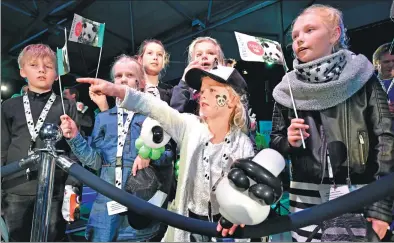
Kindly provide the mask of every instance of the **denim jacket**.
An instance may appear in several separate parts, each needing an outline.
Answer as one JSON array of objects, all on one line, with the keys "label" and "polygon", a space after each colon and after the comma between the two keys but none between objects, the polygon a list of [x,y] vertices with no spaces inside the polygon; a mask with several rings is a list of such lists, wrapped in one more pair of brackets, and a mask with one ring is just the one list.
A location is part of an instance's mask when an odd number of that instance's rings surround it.
[{"label": "denim jacket", "polygon": [[[79,133],[75,138],[68,140],[70,147],[82,164],[96,170],[101,169],[100,178],[114,185],[115,185],[115,170],[118,135],[117,130],[117,107],[98,114],[95,120],[95,124],[92,132],[90,145]],[[145,229],[141,230],[136,230],[130,227],[128,223],[127,216],[122,216],[118,214],[109,216],[106,203],[112,200],[99,193],[98,194],[91,211],[86,231],[86,239],[93,241],[142,241],[147,240],[155,236],[159,228],[159,223],[156,223]],[[131,122],[124,146],[122,158],[123,164],[123,178],[122,187],[124,187],[127,178],[131,171],[135,159],[137,155],[137,151],[135,147],[135,141],[140,136],[141,128],[146,116],[135,113]],[[151,161],[151,164],[158,166],[158,167],[172,165],[172,151],[166,150],[159,160]],[[128,118],[126,112],[123,119]]]}]

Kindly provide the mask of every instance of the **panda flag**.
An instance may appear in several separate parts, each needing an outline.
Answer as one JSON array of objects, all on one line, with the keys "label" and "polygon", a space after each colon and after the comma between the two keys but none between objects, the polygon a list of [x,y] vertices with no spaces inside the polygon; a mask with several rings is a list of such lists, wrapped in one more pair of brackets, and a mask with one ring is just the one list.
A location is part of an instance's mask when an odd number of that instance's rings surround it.
[{"label": "panda flag", "polygon": [[77,14],[74,14],[74,18],[72,24],[69,37],[69,41],[90,45],[96,47],[102,47],[103,43],[105,27],[105,23],[99,23],[83,17]]},{"label": "panda flag", "polygon": [[100,47],[100,51],[96,73],[96,77],[97,79],[101,59],[102,49],[104,37],[105,27],[105,23],[99,23],[83,17],[77,14],[74,14],[74,18],[72,24],[69,37],[69,40],[75,42],[85,44],[96,47]]},{"label": "panda flag", "polygon": [[65,43],[62,49],[57,48],[56,57],[57,55],[57,67],[58,75],[61,76],[66,74],[70,72],[70,67],[68,55],[67,44],[67,33],[65,28]]},{"label": "panda flag", "polygon": [[235,34],[239,49],[241,59],[245,61],[265,62],[269,63],[273,63],[283,65],[283,56],[280,44],[278,42],[263,38],[259,37],[256,37],[237,32],[234,32]]},{"label": "panda flag", "polygon": [[56,56],[57,60],[57,72],[59,81],[59,85],[61,100],[62,102],[63,112],[65,115],[65,110],[63,96],[61,78],[61,76],[66,74],[70,72],[70,67],[68,55],[67,44],[67,31],[65,27],[64,31],[65,37],[65,43],[62,49],[57,48]]},{"label": "panda flag", "polygon": [[[278,42],[267,39],[260,37],[256,37],[237,32],[234,32],[238,45],[241,59],[245,61],[265,62],[273,64],[279,64],[283,66],[285,73],[289,70],[286,64],[281,46]],[[288,84],[294,112],[297,119],[298,117],[295,102],[294,100],[290,83],[288,76],[286,76]],[[304,149],[306,148],[304,139],[302,131],[300,133],[301,137],[302,145]]]}]

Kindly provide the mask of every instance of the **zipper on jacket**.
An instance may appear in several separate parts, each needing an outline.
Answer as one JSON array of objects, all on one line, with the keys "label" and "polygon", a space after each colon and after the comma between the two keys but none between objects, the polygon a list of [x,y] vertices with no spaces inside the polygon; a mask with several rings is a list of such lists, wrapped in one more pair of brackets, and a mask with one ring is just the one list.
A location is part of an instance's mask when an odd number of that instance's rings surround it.
[{"label": "zipper on jacket", "polygon": [[[344,108],[345,114],[345,135],[346,145],[349,152],[350,150],[349,142],[348,129],[348,122],[347,107],[347,101],[345,101],[345,110]],[[349,160],[349,156],[348,154],[350,153],[347,153],[347,160]],[[349,164],[349,161],[348,162]]]},{"label": "zipper on jacket", "polygon": [[322,168],[321,166],[322,171],[321,182],[320,184],[322,184],[325,176],[327,160],[327,145],[325,131],[322,125],[320,127],[320,132],[322,137],[321,140],[322,145],[321,154],[321,160]]},{"label": "zipper on jacket", "polygon": [[347,173],[348,171],[347,180],[347,184],[350,185],[351,185],[350,174],[350,157],[349,153],[351,150],[349,141],[350,137],[349,132],[349,126],[348,109],[348,100],[346,100],[345,103],[345,134],[346,138],[347,154]]},{"label": "zipper on jacket", "polygon": [[359,145],[360,157],[362,165],[365,165],[364,152],[365,145],[365,141],[363,136],[361,132],[358,134],[359,138]]}]

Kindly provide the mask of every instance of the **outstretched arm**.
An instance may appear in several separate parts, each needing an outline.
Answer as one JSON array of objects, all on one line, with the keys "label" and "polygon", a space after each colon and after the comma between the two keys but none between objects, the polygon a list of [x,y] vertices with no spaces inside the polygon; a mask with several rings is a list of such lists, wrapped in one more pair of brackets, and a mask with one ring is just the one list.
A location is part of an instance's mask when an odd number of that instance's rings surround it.
[{"label": "outstretched arm", "polygon": [[162,125],[164,130],[178,143],[182,141],[186,130],[187,124],[185,117],[186,115],[181,114],[177,111],[168,106],[168,104],[148,94],[135,90],[124,85],[117,85],[100,79],[86,78],[77,79],[78,82],[88,83],[91,84],[90,91],[96,93],[117,97],[122,101],[121,106],[126,109],[146,115],[158,121]]}]

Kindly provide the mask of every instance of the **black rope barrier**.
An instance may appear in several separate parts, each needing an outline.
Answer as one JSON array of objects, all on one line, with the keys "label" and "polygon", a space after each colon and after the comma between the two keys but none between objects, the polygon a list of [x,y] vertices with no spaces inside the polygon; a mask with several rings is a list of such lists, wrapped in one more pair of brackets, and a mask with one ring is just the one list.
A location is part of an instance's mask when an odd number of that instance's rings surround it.
[{"label": "black rope barrier", "polygon": [[5,177],[23,170],[26,169],[35,164],[38,163],[39,157],[40,159],[40,154],[38,153],[34,153],[20,160],[16,161],[13,162],[1,167],[1,177]]},{"label": "black rope barrier", "polygon": [[19,161],[16,161],[1,167],[1,177],[5,177],[18,172],[23,170],[24,169],[20,167],[20,165]]},{"label": "black rope barrier", "polygon": [[[325,220],[337,217],[347,212],[360,209],[377,201],[381,200],[390,195],[394,195],[394,172],[381,179],[350,193],[333,200],[296,213],[267,220],[258,225],[250,226],[243,228],[238,228],[232,237],[239,238],[256,238],[293,230],[314,224],[318,224]],[[103,195],[114,200],[127,207],[131,210],[147,217],[158,220],[174,227],[191,232],[197,233],[213,237],[221,237],[216,230],[216,224],[183,216],[153,205],[122,190],[101,179],[74,162],[71,166],[68,173]]]}]

